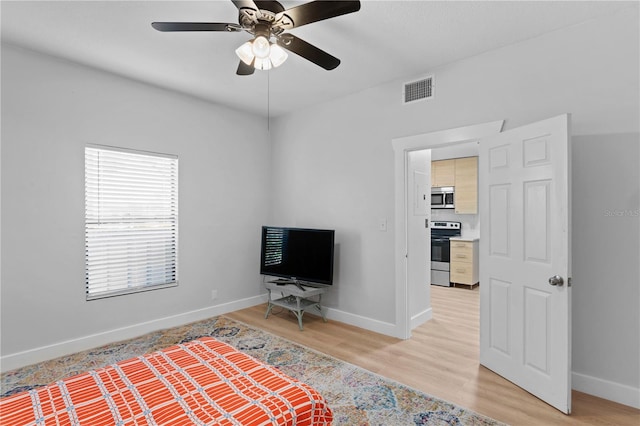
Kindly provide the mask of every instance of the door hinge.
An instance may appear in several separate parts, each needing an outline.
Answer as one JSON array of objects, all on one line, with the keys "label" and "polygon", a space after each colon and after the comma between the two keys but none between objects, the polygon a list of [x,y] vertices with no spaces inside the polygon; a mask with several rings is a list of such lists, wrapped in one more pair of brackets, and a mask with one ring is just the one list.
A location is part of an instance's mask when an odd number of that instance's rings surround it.
[{"label": "door hinge", "polygon": [[425,228],[429,228],[429,219],[425,219]]},{"label": "door hinge", "polygon": [[571,287],[572,285],[572,278],[570,277],[568,277],[568,287]]}]

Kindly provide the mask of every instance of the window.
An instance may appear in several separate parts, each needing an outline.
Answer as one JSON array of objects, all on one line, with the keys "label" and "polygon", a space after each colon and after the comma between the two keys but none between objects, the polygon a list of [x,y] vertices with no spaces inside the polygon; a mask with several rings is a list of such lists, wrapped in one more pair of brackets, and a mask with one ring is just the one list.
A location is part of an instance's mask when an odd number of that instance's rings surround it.
[{"label": "window", "polygon": [[280,228],[266,228],[265,245],[264,266],[272,266],[281,265],[283,262],[283,250],[286,245],[286,238],[289,236],[284,234],[284,229]]},{"label": "window", "polygon": [[85,151],[85,276],[87,300],[178,285],[178,160],[176,156],[97,146],[86,146]]}]

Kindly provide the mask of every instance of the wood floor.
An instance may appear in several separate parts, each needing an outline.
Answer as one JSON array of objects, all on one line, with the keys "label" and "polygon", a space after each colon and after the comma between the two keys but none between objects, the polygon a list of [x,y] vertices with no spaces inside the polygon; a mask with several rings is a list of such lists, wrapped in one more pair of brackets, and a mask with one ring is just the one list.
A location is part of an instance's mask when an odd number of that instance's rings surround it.
[{"label": "wood floor", "polygon": [[234,312],[227,316],[273,333],[395,380],[422,391],[507,423],[514,425],[640,425],[640,410],[574,391],[572,415],[566,416],[502,378],[479,365],[479,289],[432,287],[433,319],[414,330],[411,339],[401,340],[330,320],[325,324],[320,317],[306,313],[304,317],[304,331],[299,331],[296,318],[289,312],[275,308],[268,319],[264,320],[265,304]]}]

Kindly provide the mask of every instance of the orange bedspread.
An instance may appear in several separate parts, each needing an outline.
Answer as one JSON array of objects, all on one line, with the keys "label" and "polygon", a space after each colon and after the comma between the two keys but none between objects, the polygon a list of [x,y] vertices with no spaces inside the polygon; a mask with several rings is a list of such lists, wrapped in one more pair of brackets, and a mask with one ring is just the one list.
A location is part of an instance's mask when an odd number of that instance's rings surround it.
[{"label": "orange bedspread", "polygon": [[4,426],[13,425],[250,425],[331,425],[332,413],[325,400],[314,389],[243,353],[226,344],[209,337],[204,338],[131,359],[103,368],[68,378],[47,386],[0,399],[0,424]]}]

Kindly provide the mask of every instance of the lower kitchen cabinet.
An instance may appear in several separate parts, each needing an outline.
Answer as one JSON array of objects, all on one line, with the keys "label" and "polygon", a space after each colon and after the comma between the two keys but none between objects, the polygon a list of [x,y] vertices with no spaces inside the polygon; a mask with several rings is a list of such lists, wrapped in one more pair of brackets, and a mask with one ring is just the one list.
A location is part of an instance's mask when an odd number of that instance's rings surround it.
[{"label": "lower kitchen cabinet", "polygon": [[473,239],[467,240],[454,237],[450,239],[450,281],[454,284],[462,284],[472,287],[479,284],[479,239]]}]

